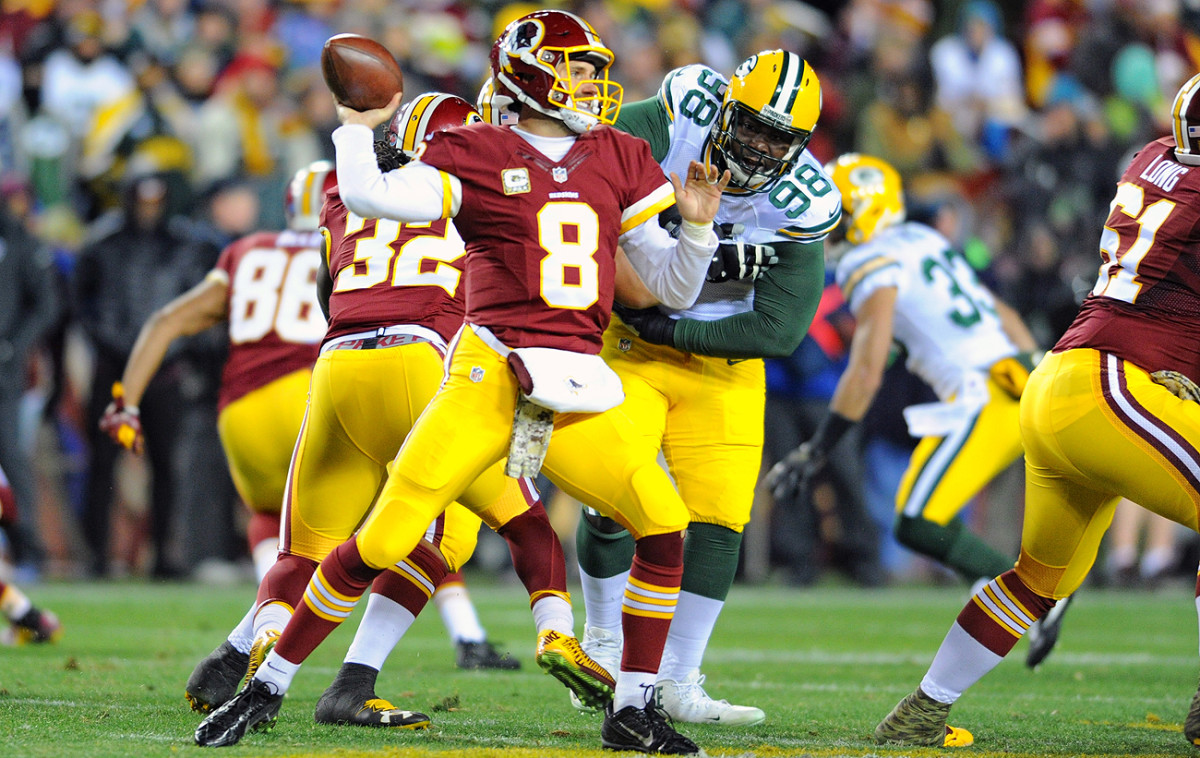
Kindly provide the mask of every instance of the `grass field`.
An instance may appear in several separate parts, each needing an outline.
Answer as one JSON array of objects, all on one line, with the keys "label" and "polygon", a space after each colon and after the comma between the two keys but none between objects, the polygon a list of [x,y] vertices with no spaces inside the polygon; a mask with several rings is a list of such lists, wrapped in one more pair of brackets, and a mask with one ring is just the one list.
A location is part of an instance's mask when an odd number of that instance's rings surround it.
[{"label": "grass field", "polygon": [[[800,591],[777,588],[737,587],[705,660],[710,694],[763,707],[767,723],[739,730],[683,725],[682,729],[713,756],[866,756],[935,755],[947,751],[883,749],[869,741],[874,724],[919,681],[946,628],[966,597],[962,589],[913,588],[871,592],[837,586]],[[185,705],[182,687],[195,662],[215,646],[242,614],[254,588],[118,583],[110,584],[49,584],[31,588],[36,602],[54,609],[66,623],[66,637],[56,646],[0,648],[0,757],[201,755],[191,740],[198,718]],[[975,732],[976,746],[953,752],[973,756],[1196,756],[1179,731],[1197,680],[1197,624],[1190,591],[1153,593],[1081,592],[1068,615],[1061,645],[1037,673],[1023,667],[1024,645],[956,705],[951,721]],[[532,662],[533,628],[520,590],[506,585],[473,584],[473,596],[492,637],[520,655],[525,666],[517,673],[459,672],[436,613],[425,613],[381,674],[379,694],[402,706],[432,714],[434,728],[414,733],[317,726],[311,717],[316,700],[333,675],[354,630],[348,623],[317,652],[297,677],[276,728],[220,753],[231,756],[600,756],[597,717],[574,713],[561,686]]]}]

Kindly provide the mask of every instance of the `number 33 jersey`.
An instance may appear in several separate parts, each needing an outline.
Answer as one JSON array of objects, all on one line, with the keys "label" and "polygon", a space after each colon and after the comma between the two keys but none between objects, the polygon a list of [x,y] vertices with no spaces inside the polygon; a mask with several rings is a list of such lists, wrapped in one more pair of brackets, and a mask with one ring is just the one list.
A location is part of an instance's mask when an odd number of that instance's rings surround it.
[{"label": "number 33 jersey", "polygon": [[1101,265],[1096,283],[1072,325],[1055,346],[1055,352],[1082,347],[1108,351],[1149,371],[1174,370],[1200,381],[1200,205],[1200,167],[1189,167],[1174,161],[1174,139],[1167,136],[1149,144],[1137,154],[1119,181],[1100,241]]},{"label": "number 33 jersey", "polygon": [[1002,328],[991,293],[981,284],[966,259],[951,249],[947,240],[933,229],[912,221],[883,230],[868,242],[850,249],[837,263],[836,279],[850,308],[856,315],[871,294],[886,286],[897,288],[894,322],[894,337],[908,352],[907,368],[932,387],[942,400],[947,400],[961,388],[965,371],[987,369],[996,362],[1019,352]]},{"label": "number 33 jersey", "polygon": [[[715,220],[717,224],[743,226],[732,238],[745,243],[810,242],[823,240],[837,224],[841,216],[841,197],[821,165],[806,149],[801,154],[792,172],[782,178],[767,192],[755,193],[724,192]],[[672,70],[664,79],[658,95],[670,119],[670,148],[661,163],[664,174],[684,175],[691,160],[705,161],[705,152],[710,134],[716,123],[728,80],[713,69],[699,63]],[[753,281],[733,280],[725,283],[706,282],[695,305],[679,314],[691,318],[711,320],[750,311],[753,307]]]},{"label": "number 33 jersey", "polygon": [[316,297],[316,277],[320,260],[320,235],[315,232],[259,232],[240,239],[224,249],[209,277],[223,280],[228,286],[228,321],[230,350],[223,372],[218,404],[219,409],[291,372],[312,366],[317,356],[319,343],[326,331],[326,324]]}]

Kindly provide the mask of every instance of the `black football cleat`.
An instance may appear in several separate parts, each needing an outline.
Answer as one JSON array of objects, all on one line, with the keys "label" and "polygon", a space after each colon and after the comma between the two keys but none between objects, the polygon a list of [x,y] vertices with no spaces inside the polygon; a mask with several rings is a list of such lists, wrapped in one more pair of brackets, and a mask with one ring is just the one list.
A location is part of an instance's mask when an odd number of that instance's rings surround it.
[{"label": "black football cleat", "polygon": [[185,686],[185,696],[193,711],[208,713],[221,706],[236,694],[246,672],[250,656],[237,650],[226,640],[196,665]]},{"label": "black football cleat", "polygon": [[1043,618],[1031,625],[1026,634],[1029,641],[1026,658],[1026,666],[1031,669],[1036,668],[1054,649],[1060,634],[1063,616],[1072,600],[1073,595],[1058,601]]},{"label": "black football cleat", "polygon": [[196,729],[194,737],[197,745],[204,747],[223,747],[237,744],[248,730],[267,730],[274,726],[283,700],[283,694],[273,694],[266,683],[259,680],[253,680],[230,700],[207,716]]},{"label": "black football cleat", "polygon": [[490,642],[485,640],[481,642],[468,642],[460,641],[456,643],[456,664],[458,668],[471,670],[480,669],[507,670],[518,670],[521,666],[521,662],[507,653],[500,654]]},{"label": "black football cleat", "polygon": [[610,750],[675,755],[706,756],[704,752],[691,740],[675,731],[665,713],[656,707],[653,702],[642,708],[627,706],[614,713],[609,705],[601,730],[602,747]]},{"label": "black football cleat", "polygon": [[374,690],[374,683],[378,672],[371,668],[360,664],[344,664],[334,681],[321,696],[316,707],[314,716],[316,723],[416,730],[429,728],[431,722],[430,717],[422,713],[398,709],[388,701],[378,697]]}]

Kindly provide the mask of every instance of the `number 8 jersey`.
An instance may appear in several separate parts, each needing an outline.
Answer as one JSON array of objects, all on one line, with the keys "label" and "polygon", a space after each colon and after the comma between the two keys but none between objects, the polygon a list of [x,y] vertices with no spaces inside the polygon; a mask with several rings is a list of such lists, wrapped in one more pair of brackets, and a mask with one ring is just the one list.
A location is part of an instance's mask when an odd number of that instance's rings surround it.
[{"label": "number 8 jersey", "polygon": [[1002,328],[991,293],[980,284],[972,268],[961,255],[953,251],[945,238],[931,228],[913,221],[888,228],[847,252],[837,263],[836,280],[855,315],[870,295],[882,287],[896,287],[894,337],[908,352],[907,368],[931,386],[943,401],[960,391],[966,371],[987,369],[1000,360],[1019,352]]}]

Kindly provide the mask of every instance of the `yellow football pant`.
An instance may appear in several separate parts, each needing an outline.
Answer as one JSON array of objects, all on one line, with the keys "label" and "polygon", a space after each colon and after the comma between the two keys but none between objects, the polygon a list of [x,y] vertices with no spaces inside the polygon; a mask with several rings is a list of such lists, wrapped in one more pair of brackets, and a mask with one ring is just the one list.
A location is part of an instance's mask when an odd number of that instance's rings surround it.
[{"label": "yellow football pant", "polygon": [[218,431],[236,489],[248,508],[255,513],[278,514],[282,507],[289,464],[304,414],[305,401],[312,371],[306,368],[283,376],[227,405],[218,416]]},{"label": "yellow football pant", "polygon": [[[435,394],[444,374],[441,354],[427,342],[371,350],[332,350],[320,355],[314,368],[308,408],[292,462],[284,521],[284,550],[319,561],[353,534],[366,515],[386,475],[387,467],[414,423]],[[427,539],[439,548],[452,572],[463,566],[474,551],[481,517],[460,507],[448,508],[444,524],[433,523],[433,516],[420,524],[418,539]],[[486,515],[490,524],[497,528],[529,507],[519,481],[505,478],[500,466],[494,466],[468,490],[479,513]],[[392,566],[407,555],[408,550],[383,566]]]},{"label": "yellow football pant", "polygon": [[686,353],[671,347],[649,344],[636,338],[632,331],[615,317],[605,335],[604,358],[622,380],[626,397],[622,408],[654,446],[661,448],[692,522],[716,524],[740,533],[749,521],[762,454],[765,401],[765,369],[762,359],[735,361]]},{"label": "yellow football pant", "polygon": [[978,492],[1022,454],[1019,424],[1019,402],[993,381],[988,379],[990,401],[957,431],[943,437],[927,437],[918,442],[897,491],[896,502],[897,512],[909,517],[920,518],[942,525],[949,523],[970,501]]},{"label": "yellow football pant", "polygon": [[1047,355],[1032,374],[1021,403],[1020,423],[1026,454],[1026,497],[1021,554],[1015,571],[1037,594],[1057,598],[1068,596],[1080,586],[1094,562],[1101,539],[1111,522],[1117,501],[1122,495],[1150,510],[1195,530],[1200,496],[1200,405],[1181,399],[1151,380],[1147,370],[1108,354],[1087,348]]},{"label": "yellow football pant", "polygon": [[[416,424],[388,469],[389,476],[371,513],[356,537],[362,559],[373,567],[386,567],[409,553],[420,537],[421,530],[455,499],[493,523],[478,507],[495,497],[496,491],[487,491],[477,478],[506,458],[518,388],[504,358],[480,339],[469,327],[463,327],[451,348],[450,370],[445,383]],[[688,523],[687,511],[665,472],[656,464],[657,448],[650,438],[641,433],[623,405],[599,414],[558,414],[542,471],[571,497],[596,504],[597,510],[621,523],[637,537],[681,531]]]}]

